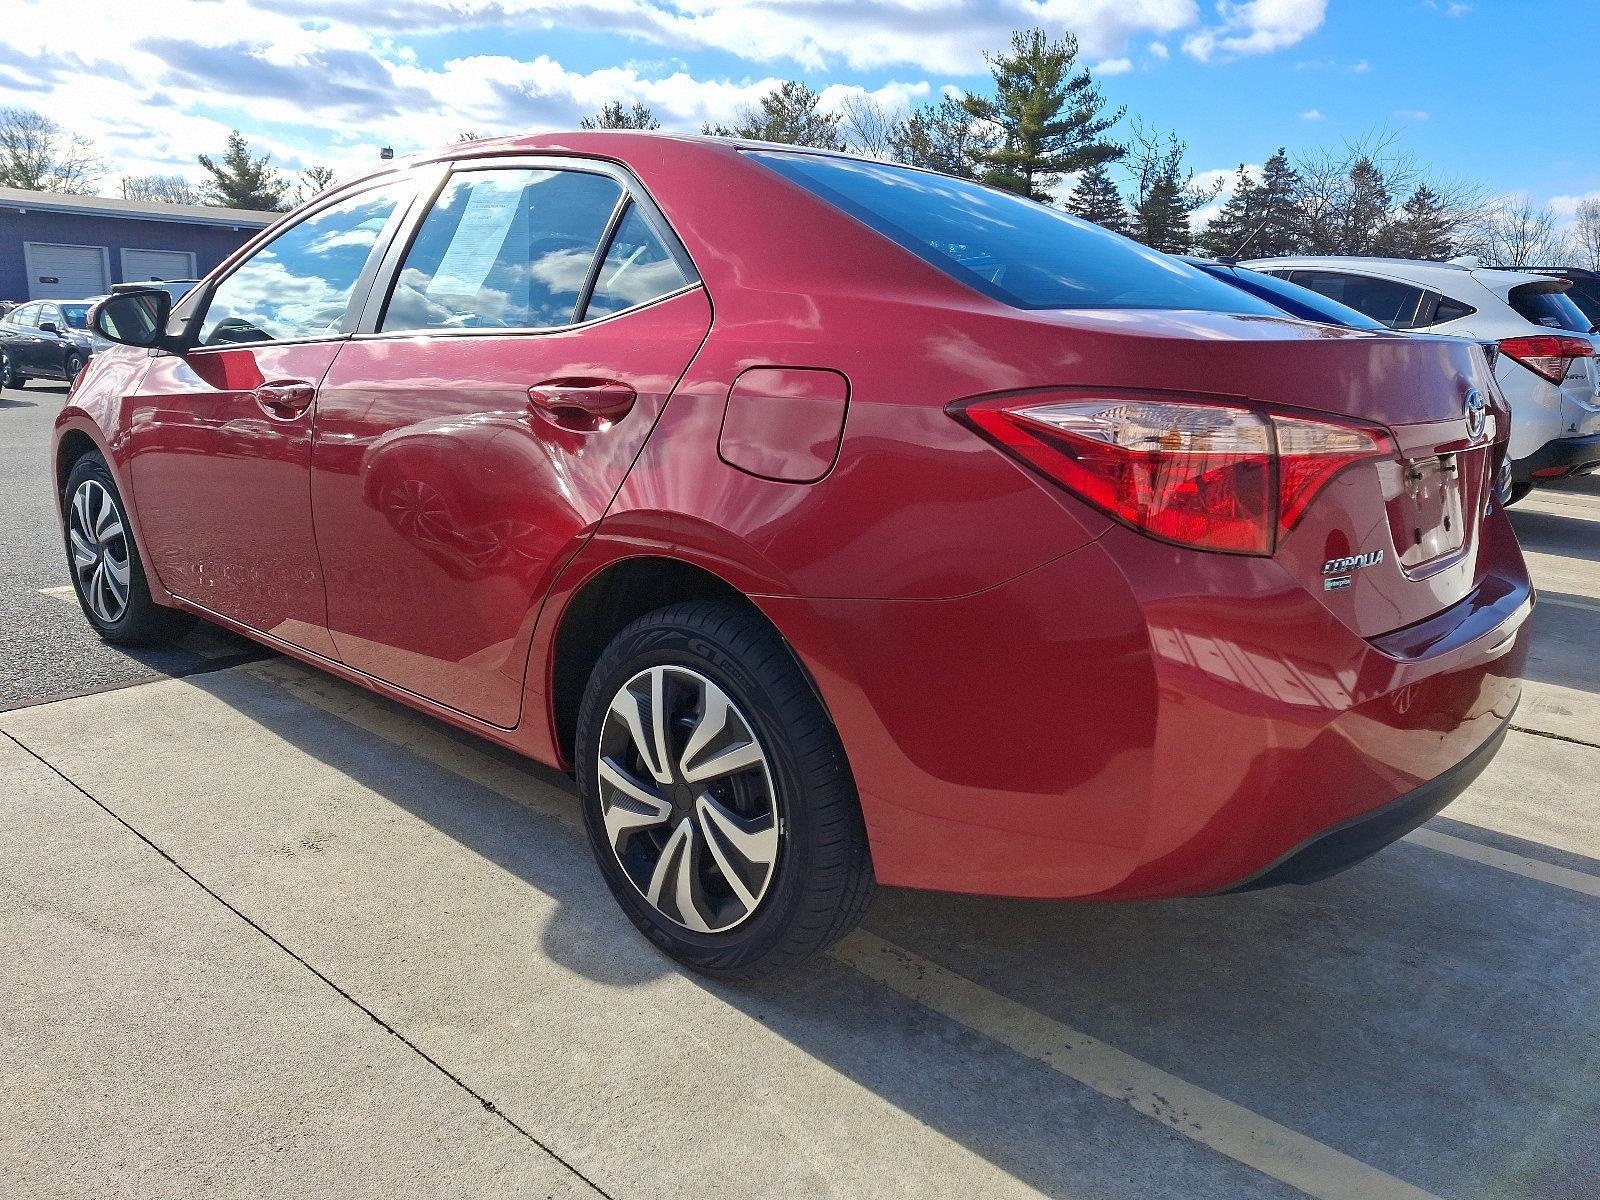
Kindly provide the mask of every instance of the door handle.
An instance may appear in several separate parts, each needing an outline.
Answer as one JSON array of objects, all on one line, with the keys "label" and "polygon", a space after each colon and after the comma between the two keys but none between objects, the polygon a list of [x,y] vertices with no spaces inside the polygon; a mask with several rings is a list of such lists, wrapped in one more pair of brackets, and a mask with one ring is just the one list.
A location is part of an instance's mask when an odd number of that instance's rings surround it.
[{"label": "door handle", "polygon": [[280,420],[294,420],[303,414],[312,404],[316,395],[315,384],[302,380],[285,379],[266,382],[255,388],[252,394],[258,406],[270,417]]},{"label": "door handle", "polygon": [[571,378],[545,381],[528,388],[530,409],[538,416],[562,429],[586,433],[603,431],[627,415],[637,400],[637,394],[630,385],[615,380]]}]

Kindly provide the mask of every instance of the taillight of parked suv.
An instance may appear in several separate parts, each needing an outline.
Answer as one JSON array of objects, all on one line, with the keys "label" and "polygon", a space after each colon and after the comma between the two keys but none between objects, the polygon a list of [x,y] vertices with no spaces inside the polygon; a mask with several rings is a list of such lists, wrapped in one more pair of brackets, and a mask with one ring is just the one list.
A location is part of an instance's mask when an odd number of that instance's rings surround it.
[{"label": "taillight of parked suv", "polygon": [[1595,346],[1587,338],[1553,335],[1531,335],[1503,339],[1498,344],[1501,352],[1551,382],[1559,384],[1567,375],[1574,361],[1596,356]]},{"label": "taillight of parked suv", "polygon": [[1284,413],[1155,395],[1101,396],[1030,394],[984,398],[954,405],[951,414],[1033,470],[1123,522],[1160,539],[1197,548],[1263,556],[1272,554],[1279,538],[1292,529],[1324,486],[1351,463],[1395,455],[1395,444],[1386,429],[1336,418]]}]

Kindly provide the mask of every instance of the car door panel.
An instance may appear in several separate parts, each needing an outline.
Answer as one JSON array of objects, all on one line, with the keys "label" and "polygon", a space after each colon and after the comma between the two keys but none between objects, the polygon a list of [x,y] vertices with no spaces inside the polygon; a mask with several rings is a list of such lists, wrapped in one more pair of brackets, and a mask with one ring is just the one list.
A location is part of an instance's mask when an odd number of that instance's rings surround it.
[{"label": "car door panel", "polygon": [[409,182],[379,184],[313,210],[263,244],[210,289],[193,321],[198,347],[183,355],[159,354],[127,401],[129,472],[152,570],[170,593],[250,627],[326,657],[337,656],[326,628],[325,590],[313,530],[309,480],[316,390],[342,346],[351,303],[362,298],[361,282],[387,245],[413,189]]},{"label": "car door panel", "polygon": [[[694,289],[600,323],[552,333],[358,338],[342,349],[320,390],[312,462],[312,502],[328,593],[328,624],[341,658],[352,667],[507,729],[517,724],[532,621],[554,577],[596,527],[711,323],[711,308],[703,290]],[[529,394],[539,384],[575,390],[599,383],[624,385],[636,397],[624,413],[589,430],[570,428]]]}]

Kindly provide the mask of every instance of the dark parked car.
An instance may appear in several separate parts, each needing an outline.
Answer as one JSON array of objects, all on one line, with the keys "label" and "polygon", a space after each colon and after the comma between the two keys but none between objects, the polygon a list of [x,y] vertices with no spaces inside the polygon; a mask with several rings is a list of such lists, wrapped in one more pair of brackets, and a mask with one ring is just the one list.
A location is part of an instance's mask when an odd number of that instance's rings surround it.
[{"label": "dark parked car", "polygon": [[88,316],[94,300],[76,301],[35,301],[21,305],[0,319],[0,386],[21,387],[32,377],[73,381],[96,351],[110,344],[93,334],[88,327]]},{"label": "dark parked car", "polygon": [[1220,261],[1190,256],[1181,256],[1183,260],[1210,275],[1266,302],[1298,319],[1356,329],[1384,330],[1388,327],[1358,311],[1310,289],[1263,273]]}]

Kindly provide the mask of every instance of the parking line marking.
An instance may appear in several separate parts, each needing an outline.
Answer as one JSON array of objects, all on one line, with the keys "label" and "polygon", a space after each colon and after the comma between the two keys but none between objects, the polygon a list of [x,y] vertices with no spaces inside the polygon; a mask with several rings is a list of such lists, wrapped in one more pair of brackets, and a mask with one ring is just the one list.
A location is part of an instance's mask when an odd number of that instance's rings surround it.
[{"label": "parking line marking", "polygon": [[[1082,1033],[861,929],[830,951],[834,959],[919,1004],[1140,1112],[1178,1133],[1320,1200],[1438,1200],[1431,1194]],[[575,796],[537,778],[518,765],[502,761],[452,737],[419,714],[389,708],[356,687],[284,658],[241,668],[300,699],[460,777],[571,826],[581,824]]]},{"label": "parking line marking", "polygon": [[1434,1200],[1432,1194],[1074,1029],[866,931],[858,930],[832,949],[831,956],[915,1002],[1130,1107],[1170,1129],[1319,1200]]},{"label": "parking line marking", "polygon": [[1600,878],[1587,873],[1526,857],[1424,827],[1412,831],[1405,840],[1425,847],[1507,872],[1600,899]]},{"label": "parking line marking", "polygon": [[37,589],[40,594],[57,598],[70,598],[74,597],[74,589],[72,585],[67,585]]},{"label": "parking line marking", "polygon": [[1552,595],[1541,593],[1538,598],[1539,602],[1600,613],[1600,602],[1583,598],[1569,597],[1557,597]]}]

